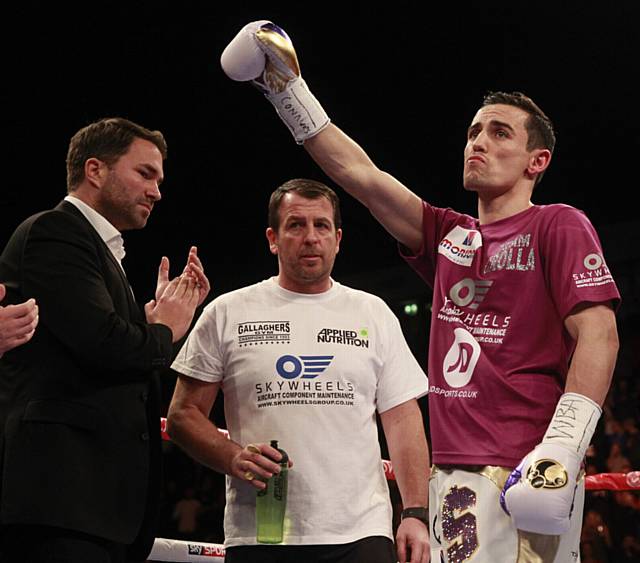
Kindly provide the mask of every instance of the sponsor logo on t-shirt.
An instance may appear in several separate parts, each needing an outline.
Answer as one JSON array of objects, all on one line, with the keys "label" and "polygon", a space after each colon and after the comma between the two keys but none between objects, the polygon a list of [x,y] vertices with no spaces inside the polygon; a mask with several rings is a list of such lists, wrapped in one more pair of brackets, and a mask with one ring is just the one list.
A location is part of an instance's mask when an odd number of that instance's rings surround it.
[{"label": "sponsor logo on t-shirt", "polygon": [[368,348],[369,347],[368,330],[364,328],[357,330],[348,330],[327,328],[323,328],[317,335],[317,342],[322,343],[342,344],[352,346]]},{"label": "sponsor logo on t-shirt", "polygon": [[466,229],[460,226],[456,226],[441,240],[438,246],[438,252],[448,259],[456,264],[469,267],[471,265],[477,249],[482,246],[482,238],[479,232],[474,230]]},{"label": "sponsor logo on t-shirt", "polygon": [[479,313],[475,312],[486,297],[493,283],[491,280],[474,280],[470,278],[464,278],[452,286],[437,316],[438,320],[450,323],[460,323],[471,333],[477,342],[488,344],[502,344],[510,323],[511,317],[488,312]]},{"label": "sponsor logo on t-shirt", "polygon": [[467,390],[465,389],[445,389],[435,385],[430,385],[429,392],[432,396],[437,395],[449,399],[451,398],[456,399],[476,399],[480,393],[476,390],[472,389]]},{"label": "sponsor logo on t-shirt", "polygon": [[501,245],[495,253],[488,257],[488,261],[485,265],[483,273],[505,270],[510,271],[534,271],[536,268],[536,264],[534,248],[530,248],[531,242],[531,233],[518,235],[509,241]]},{"label": "sponsor logo on t-shirt", "polygon": [[477,309],[484,299],[494,281],[488,280],[474,280],[470,278],[464,278],[452,286],[449,292],[449,296],[454,303],[460,307],[467,307],[473,310]]},{"label": "sponsor logo on t-shirt", "polygon": [[282,355],[276,362],[276,370],[279,375],[286,379],[294,379],[298,377],[305,379],[312,379],[317,377],[328,368],[334,356],[301,356],[297,357],[292,355]]},{"label": "sponsor logo on t-shirt", "polygon": [[582,288],[597,287],[609,284],[614,282],[613,278],[601,254],[597,253],[591,253],[584,257],[582,264],[585,270],[572,274],[574,282],[577,288]]},{"label": "sponsor logo on t-shirt", "polygon": [[473,336],[466,330],[462,328],[456,328],[454,331],[454,341],[446,355],[443,361],[443,374],[446,381],[449,386],[455,388],[460,388],[466,386],[470,381],[473,375],[476,365],[481,353],[480,345]]},{"label": "sponsor logo on t-shirt", "polygon": [[283,355],[276,360],[275,370],[281,379],[274,381],[266,381],[255,384],[256,404],[257,408],[269,408],[287,406],[340,406],[353,407],[355,403],[355,385],[349,380],[318,378],[325,373],[330,373],[329,368],[334,360],[334,356],[303,356]]},{"label": "sponsor logo on t-shirt", "polygon": [[239,323],[237,329],[238,341],[239,347],[268,344],[283,344],[290,343],[290,321],[252,321],[248,322]]}]

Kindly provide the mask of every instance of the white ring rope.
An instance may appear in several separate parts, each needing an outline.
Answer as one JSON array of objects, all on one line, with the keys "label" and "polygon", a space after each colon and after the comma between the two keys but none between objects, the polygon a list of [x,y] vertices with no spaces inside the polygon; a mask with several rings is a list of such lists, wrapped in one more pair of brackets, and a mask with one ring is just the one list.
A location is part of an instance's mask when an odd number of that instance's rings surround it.
[{"label": "white ring rope", "polygon": [[182,563],[191,562],[199,562],[204,561],[212,563],[223,562],[225,557],[225,549],[223,545],[191,541],[176,540],[161,538],[156,538],[151,552],[148,558],[149,561],[170,562],[178,562]]}]

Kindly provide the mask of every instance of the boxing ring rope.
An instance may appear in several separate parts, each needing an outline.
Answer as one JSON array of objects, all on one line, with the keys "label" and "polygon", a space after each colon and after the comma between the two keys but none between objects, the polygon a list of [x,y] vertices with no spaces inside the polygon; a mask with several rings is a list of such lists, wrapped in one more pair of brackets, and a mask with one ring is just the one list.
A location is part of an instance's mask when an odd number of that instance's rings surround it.
[{"label": "boxing ring rope", "polygon": [[[157,538],[148,559],[149,561],[168,562],[178,562],[182,563],[206,561],[212,563],[224,562],[225,548],[218,544]],[[640,470],[627,473],[603,473],[585,476],[585,490],[611,490],[615,491],[632,490],[640,490]],[[382,464],[386,478],[390,480],[396,480],[391,462],[383,459]],[[163,440],[171,441],[166,431],[166,418],[161,418],[160,427]],[[220,432],[228,437],[228,432],[220,428]]]},{"label": "boxing ring rope", "polygon": [[181,562],[179,563],[204,561],[214,563],[224,562],[225,556],[225,549],[222,545],[190,541],[174,540],[162,538],[156,538],[151,552],[147,561],[170,562]]}]

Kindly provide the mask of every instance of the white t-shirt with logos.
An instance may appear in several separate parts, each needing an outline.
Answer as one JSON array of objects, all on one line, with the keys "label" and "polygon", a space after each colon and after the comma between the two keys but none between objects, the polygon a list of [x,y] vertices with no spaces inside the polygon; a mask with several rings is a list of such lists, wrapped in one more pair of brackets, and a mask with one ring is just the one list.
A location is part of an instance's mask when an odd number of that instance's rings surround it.
[{"label": "white t-shirt with logos", "polygon": [[[396,316],[379,297],[332,282],[332,287],[322,294],[299,294],[283,289],[273,278],[220,296],[206,307],[172,365],[177,372],[203,381],[221,382],[225,404],[225,419],[230,438],[240,444],[276,440],[294,462],[289,474],[284,544],[340,544],[379,534],[392,539],[392,513],[389,492],[381,461],[375,414],[427,394],[428,380],[409,349]],[[256,489],[247,483],[227,476],[225,523],[225,546],[256,544],[255,509]]]}]

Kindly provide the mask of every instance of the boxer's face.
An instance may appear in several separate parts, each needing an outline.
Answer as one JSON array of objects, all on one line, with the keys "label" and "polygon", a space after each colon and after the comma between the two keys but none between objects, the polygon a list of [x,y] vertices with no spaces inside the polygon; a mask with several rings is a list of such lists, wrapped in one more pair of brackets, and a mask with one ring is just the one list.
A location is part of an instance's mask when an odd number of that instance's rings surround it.
[{"label": "boxer's face", "polygon": [[532,160],[540,149],[527,150],[528,134],[525,125],[529,115],[518,107],[502,104],[496,104],[483,107],[477,112],[468,131],[467,142],[464,153],[464,163],[463,182],[466,189],[482,194],[497,195],[504,193],[520,183],[532,179],[527,174]]},{"label": "boxer's face", "polygon": [[271,252],[279,257],[279,282],[282,287],[300,293],[318,293],[328,290],[331,284],[330,277],[342,234],[341,229],[336,230],[333,220],[334,212],[330,201],[326,198],[307,199],[295,193],[288,193],[283,198],[279,209],[280,225],[277,232],[270,228],[266,229]]},{"label": "boxer's face", "polygon": [[161,199],[159,186],[163,179],[163,160],[160,151],[152,142],[139,138],[134,140],[127,152],[122,156],[108,169],[95,209],[120,231],[144,228],[155,203]]}]

